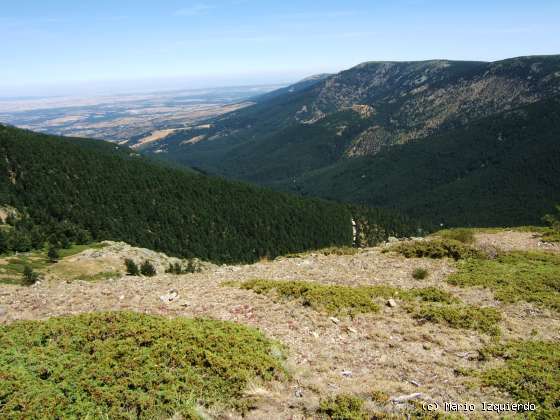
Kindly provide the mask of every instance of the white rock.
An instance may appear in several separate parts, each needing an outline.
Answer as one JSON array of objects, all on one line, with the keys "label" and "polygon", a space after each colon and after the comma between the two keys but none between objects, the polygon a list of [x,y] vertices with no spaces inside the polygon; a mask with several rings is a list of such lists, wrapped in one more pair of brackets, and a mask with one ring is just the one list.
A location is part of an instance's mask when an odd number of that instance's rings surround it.
[{"label": "white rock", "polygon": [[333,323],[338,324],[340,323],[340,320],[338,318],[334,317],[331,317],[329,318]]},{"label": "white rock", "polygon": [[401,403],[409,401],[414,399],[418,399],[423,397],[423,393],[415,393],[408,395],[404,395],[396,397],[391,397],[391,401],[395,403]]},{"label": "white rock", "polygon": [[397,305],[396,301],[392,298],[387,301],[387,306],[391,307],[392,308],[396,307]]},{"label": "white rock", "polygon": [[173,301],[178,298],[179,295],[177,290],[173,289],[168,292],[169,293],[161,296],[160,295],[160,300],[161,300],[166,303],[172,302]]},{"label": "white rock", "polygon": [[352,371],[346,370],[345,370],[341,372],[341,375],[345,377],[350,378],[352,377]]}]

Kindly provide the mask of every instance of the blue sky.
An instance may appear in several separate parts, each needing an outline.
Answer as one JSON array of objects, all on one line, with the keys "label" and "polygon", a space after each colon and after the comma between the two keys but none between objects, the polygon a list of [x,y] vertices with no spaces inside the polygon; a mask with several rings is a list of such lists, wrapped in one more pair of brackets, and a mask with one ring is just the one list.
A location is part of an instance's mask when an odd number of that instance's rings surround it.
[{"label": "blue sky", "polygon": [[253,0],[94,0],[2,0],[0,11],[0,39],[2,43],[0,58],[0,94],[25,94],[82,89],[99,86],[188,87],[292,81],[314,73],[338,71],[368,60],[416,60],[438,58],[484,60],[495,60],[519,55],[560,53],[560,1],[476,0],[465,1],[413,0],[344,0],[283,0],[279,1]]}]

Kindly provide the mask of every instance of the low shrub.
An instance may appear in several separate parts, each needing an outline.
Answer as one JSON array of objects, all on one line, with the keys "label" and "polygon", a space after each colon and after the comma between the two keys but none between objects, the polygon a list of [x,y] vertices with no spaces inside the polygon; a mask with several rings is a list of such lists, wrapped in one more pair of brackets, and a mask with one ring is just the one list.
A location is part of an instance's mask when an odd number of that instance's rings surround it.
[{"label": "low shrub", "polygon": [[346,246],[342,247],[332,247],[321,249],[319,252],[326,256],[333,255],[354,255],[360,252],[360,249],[352,247]]},{"label": "low shrub", "polygon": [[412,276],[413,278],[419,280],[421,280],[427,278],[429,273],[427,269],[421,268],[417,268],[413,271]]},{"label": "low shrub", "polygon": [[452,240],[458,241],[466,244],[470,244],[474,243],[474,230],[466,228],[457,228],[453,229],[448,229],[439,231],[435,235],[443,239]]},{"label": "low shrub", "polygon": [[460,303],[454,304],[435,302],[426,302],[418,305],[411,304],[407,305],[407,309],[413,316],[416,319],[447,325],[453,328],[469,329],[478,331],[493,335],[499,335],[499,329],[498,324],[501,320],[501,313],[494,308],[483,308]]},{"label": "low shrub", "polygon": [[317,412],[320,417],[336,420],[369,420],[371,417],[365,410],[363,406],[364,402],[360,399],[351,395],[346,394],[342,394],[332,398],[326,399],[321,401]]},{"label": "low shrub", "polygon": [[254,279],[243,283],[240,287],[243,289],[252,290],[257,293],[266,293],[273,291],[282,297],[294,299],[301,299],[303,305],[312,307],[317,310],[324,310],[331,314],[335,314],[354,315],[359,313],[376,312],[380,310],[379,305],[373,302],[371,291],[364,287],[359,287],[355,288],[351,287],[334,285],[323,285],[315,283],[299,281],[275,281],[258,279]]},{"label": "low shrub", "polygon": [[474,258],[482,258],[484,254],[474,248],[452,239],[435,239],[437,240],[407,242],[399,243],[385,249],[385,252],[391,251],[399,253],[407,258],[422,258],[424,257],[437,259],[447,257],[452,258],[456,260]]},{"label": "low shrub", "polygon": [[130,312],[110,312],[85,314],[38,321],[20,321],[0,327],[0,418],[64,418],[159,419],[177,416],[188,419],[200,418],[196,412],[196,406],[208,407],[214,405],[241,410],[249,403],[243,398],[246,387],[251,381],[281,379],[285,376],[281,358],[281,347],[255,329],[229,322],[210,320],[173,319]]},{"label": "low shrub", "polygon": [[429,288],[412,289],[405,291],[401,293],[401,297],[405,300],[411,300],[415,299],[424,302],[436,302],[448,304],[451,304],[460,302],[459,299],[450,294],[450,293],[434,287],[427,287]]},{"label": "low shrub", "polygon": [[503,364],[497,367],[483,371],[480,375],[484,385],[496,387],[510,394],[516,401],[532,403],[538,406],[535,413],[528,413],[531,417],[545,419],[560,418],[560,347],[557,342],[537,341],[514,341],[508,343],[489,346],[483,349],[481,356],[482,360],[489,360],[493,358],[499,358],[504,360]]},{"label": "low shrub", "polygon": [[448,277],[447,281],[451,284],[459,286],[480,286],[491,289],[498,300],[508,303],[514,303],[520,301],[526,301],[555,310],[560,312],[560,255],[542,252],[525,252],[517,251],[499,255],[494,259],[476,259],[458,262],[458,271]]}]

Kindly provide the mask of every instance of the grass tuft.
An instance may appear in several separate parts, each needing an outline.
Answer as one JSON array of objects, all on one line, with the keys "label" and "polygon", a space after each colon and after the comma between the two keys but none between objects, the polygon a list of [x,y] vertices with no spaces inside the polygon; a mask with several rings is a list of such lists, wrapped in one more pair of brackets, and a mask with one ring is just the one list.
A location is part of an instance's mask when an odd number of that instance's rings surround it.
[{"label": "grass tuft", "polygon": [[555,310],[560,312],[560,256],[543,252],[509,252],[491,260],[479,259],[458,262],[458,272],[451,275],[448,279],[449,284],[461,286],[480,286],[491,289],[498,300],[508,303],[514,303],[520,301],[526,301]]},{"label": "grass tuft", "polygon": [[284,377],[282,363],[278,356],[278,345],[267,339],[257,330],[229,322],[197,319],[173,319],[128,312],[110,312],[55,318],[44,321],[19,321],[0,328],[0,418],[136,418],[143,419],[168,418],[178,414],[186,418],[198,418],[196,406],[208,407],[214,405],[243,409],[244,403],[243,394],[248,382]]}]

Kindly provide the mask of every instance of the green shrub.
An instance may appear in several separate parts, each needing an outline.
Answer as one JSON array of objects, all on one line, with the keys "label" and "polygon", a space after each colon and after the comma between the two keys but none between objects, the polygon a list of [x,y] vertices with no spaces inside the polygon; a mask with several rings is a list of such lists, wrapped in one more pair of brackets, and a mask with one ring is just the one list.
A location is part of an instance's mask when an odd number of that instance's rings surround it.
[{"label": "green shrub", "polygon": [[135,276],[139,276],[140,274],[140,270],[137,264],[131,259],[125,259],[126,272],[128,275]]},{"label": "green shrub", "polygon": [[427,269],[421,268],[417,268],[413,271],[412,276],[413,278],[419,280],[426,279],[429,273]]},{"label": "green shrub", "polygon": [[548,214],[544,216],[542,220],[549,225],[549,230],[542,235],[543,240],[550,242],[560,242],[560,205],[556,205],[556,214]]},{"label": "green shrub", "polygon": [[140,273],[145,276],[149,277],[153,277],[157,274],[156,270],[153,264],[146,260],[141,264],[140,269]]},{"label": "green shrub", "polygon": [[560,311],[560,255],[542,252],[523,252],[517,251],[500,255],[495,259],[476,259],[458,262],[458,271],[450,276],[447,281],[451,284],[461,286],[481,286],[491,289],[498,300],[508,303],[514,303],[520,301],[525,301]]},{"label": "green shrub", "polygon": [[311,307],[316,310],[324,310],[331,314],[355,315],[359,313],[376,312],[379,310],[379,306],[372,301],[372,295],[367,287],[359,287],[355,288],[351,287],[334,285],[323,285],[315,283],[299,281],[272,281],[268,280],[254,279],[241,284],[242,289],[252,290],[259,294],[273,291],[282,297],[294,299],[301,299],[303,305]]},{"label": "green shrub", "polygon": [[458,241],[466,244],[470,244],[474,243],[474,230],[465,228],[456,228],[454,229],[450,229],[442,230],[436,233],[436,235],[443,239],[452,240]]},{"label": "green shrub", "polygon": [[355,248],[347,246],[342,246],[344,247],[331,247],[320,250],[321,253],[326,256],[333,255],[354,255],[360,252],[359,248]]},{"label": "green shrub", "polygon": [[423,302],[436,302],[449,304],[456,303],[460,302],[459,299],[450,294],[450,293],[434,287],[427,287],[429,288],[415,289],[411,289],[400,293],[400,297],[405,300],[410,300],[417,299]]},{"label": "green shrub", "polygon": [[187,266],[185,272],[188,273],[193,273],[200,272],[201,270],[200,265],[197,264],[194,259],[189,259],[187,263]]},{"label": "green shrub", "polygon": [[440,240],[421,241],[405,242],[396,244],[386,249],[385,252],[392,251],[400,253],[407,258],[411,258],[415,257],[420,258],[425,257],[437,259],[447,257],[452,258],[456,260],[474,258],[479,258],[483,257],[482,253],[474,248],[452,239],[442,239]]},{"label": "green shrub", "polygon": [[57,248],[53,246],[50,246],[47,253],[47,257],[50,263],[56,263],[60,258],[60,256]]},{"label": "green shrub", "polygon": [[501,315],[499,311],[494,308],[482,308],[465,304],[452,304],[437,302],[427,302],[417,305],[412,304],[407,305],[407,309],[413,316],[416,319],[443,324],[455,328],[468,329],[475,330],[493,335],[499,335],[499,329],[498,324],[501,319]]},{"label": "green shrub", "polygon": [[39,274],[35,272],[31,266],[29,265],[25,265],[23,272],[22,283],[25,285],[32,285],[37,282],[39,278]]},{"label": "green shrub", "polygon": [[[354,287],[335,285],[325,285],[316,283],[300,281],[277,281],[258,279],[253,279],[237,285],[243,289],[252,290],[259,294],[272,292],[284,298],[300,300],[303,305],[332,314],[353,316],[362,313],[376,312],[380,309],[375,299],[386,299],[391,297],[404,301],[406,310],[416,319],[448,325],[453,328],[471,329],[494,335],[499,334],[498,322],[502,319],[499,311],[493,308],[483,308],[465,304],[448,292],[433,287],[405,290],[389,286],[364,286]],[[234,283],[225,283],[224,285],[234,286]]]},{"label": "green shrub", "polygon": [[173,319],[128,312],[86,314],[49,319],[44,321],[20,321],[0,327],[0,418],[29,419],[58,418],[162,419],[177,416],[188,419],[201,418],[196,413],[196,405],[207,407],[214,405],[242,409],[248,404],[243,395],[248,383],[261,380],[281,379],[285,376],[278,345],[255,329],[229,322],[210,320]]},{"label": "green shrub", "polygon": [[497,387],[509,393],[515,401],[535,403],[537,410],[534,414],[530,413],[530,417],[546,419],[560,418],[560,347],[557,342],[535,341],[516,341],[508,343],[485,347],[481,353],[482,359],[487,360],[493,357],[504,359],[504,364],[498,367],[486,370],[480,375],[484,385]]},{"label": "green shrub", "polygon": [[319,406],[318,413],[321,417],[336,420],[369,420],[370,417],[363,407],[364,404],[362,400],[353,396],[345,394],[341,394],[341,395],[321,401]]}]

